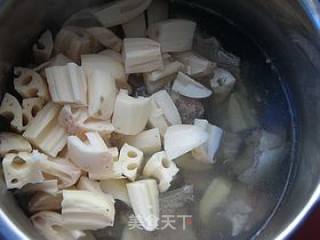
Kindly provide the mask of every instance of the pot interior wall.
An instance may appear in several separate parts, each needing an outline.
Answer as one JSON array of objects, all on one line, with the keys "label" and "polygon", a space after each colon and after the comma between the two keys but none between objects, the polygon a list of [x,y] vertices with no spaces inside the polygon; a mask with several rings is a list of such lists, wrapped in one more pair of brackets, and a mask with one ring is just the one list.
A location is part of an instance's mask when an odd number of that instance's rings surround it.
[{"label": "pot interior wall", "polygon": [[[255,235],[260,239],[273,239],[277,236],[281,239],[292,231],[297,222],[296,217],[309,202],[308,206],[304,210],[310,208],[311,202],[316,200],[318,196],[319,172],[319,133],[317,129],[317,125],[320,114],[318,104],[319,106],[319,30],[317,25],[313,25],[309,17],[304,12],[301,6],[312,1],[249,1],[228,1],[196,1],[199,6],[215,10],[224,16],[227,16],[244,30],[258,43],[274,65],[279,71],[282,81],[288,90],[287,94],[293,119],[293,137],[296,147],[292,153],[296,155],[293,168],[288,177],[287,189],[279,206],[265,223],[265,227],[261,228]],[[289,165],[285,165],[285,171],[290,169]]]},{"label": "pot interior wall", "polygon": [[[320,134],[318,124],[320,119],[319,96],[319,47],[317,41],[318,35],[297,1],[275,0],[264,1],[260,0],[245,1],[219,0],[206,1],[204,0],[192,1],[174,0],[172,4],[172,14],[178,16],[187,16],[196,20],[204,31],[217,37],[227,49],[238,55],[248,63],[243,66],[244,78],[255,84],[249,84],[252,88],[252,92],[257,91],[269,90],[266,96],[270,101],[265,109],[265,115],[270,116],[275,110],[282,113],[270,118],[264,118],[266,127],[279,126],[290,126],[288,130],[291,141],[291,153],[279,169],[278,174],[272,177],[265,185],[264,191],[269,191],[268,216],[249,236],[264,239],[273,239],[288,226],[307,203],[319,183],[320,153],[317,146],[320,146]],[[29,61],[31,54],[30,50],[33,42],[47,26],[55,32],[66,18],[75,12],[83,8],[104,2],[97,0],[92,1],[84,0],[57,1],[51,0],[18,0],[3,5],[0,17],[0,72],[1,90],[7,89],[9,81],[12,77],[12,66],[20,65]],[[12,235],[10,229],[1,231],[4,236],[14,239],[19,239],[27,236],[33,239],[40,239],[22,212],[16,205],[11,195],[6,192],[4,182],[0,181],[1,194],[0,199],[0,216],[5,224],[12,223],[11,227],[21,229],[21,233],[26,235]],[[248,234],[242,238],[249,238]],[[278,108],[272,108],[278,104]],[[7,127],[1,126],[2,130]]]}]

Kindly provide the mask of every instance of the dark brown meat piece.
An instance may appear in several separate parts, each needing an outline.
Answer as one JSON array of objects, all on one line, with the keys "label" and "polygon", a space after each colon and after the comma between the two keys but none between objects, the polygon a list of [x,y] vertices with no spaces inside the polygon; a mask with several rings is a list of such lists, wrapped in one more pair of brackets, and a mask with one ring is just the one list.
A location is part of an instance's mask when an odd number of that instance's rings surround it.
[{"label": "dark brown meat piece", "polygon": [[182,122],[185,124],[193,124],[194,120],[198,118],[202,118],[204,117],[205,109],[201,101],[196,99],[189,98],[172,91],[170,95],[178,110],[181,116]]}]

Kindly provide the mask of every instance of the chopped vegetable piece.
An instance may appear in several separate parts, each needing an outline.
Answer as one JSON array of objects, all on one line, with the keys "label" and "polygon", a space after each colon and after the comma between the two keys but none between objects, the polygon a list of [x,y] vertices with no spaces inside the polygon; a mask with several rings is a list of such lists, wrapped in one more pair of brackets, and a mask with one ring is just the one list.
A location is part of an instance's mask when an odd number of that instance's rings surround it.
[{"label": "chopped vegetable piece", "polygon": [[40,149],[47,154],[55,158],[59,152],[63,149],[67,142],[67,136],[65,131],[58,123],[58,115],[60,111],[61,107],[59,105],[49,102],[37,115],[28,127],[24,133],[23,136]]},{"label": "chopped vegetable piece", "polygon": [[159,184],[159,188],[160,192],[164,192],[168,190],[170,187],[174,177],[178,172],[179,170],[174,162],[169,160],[167,157],[165,152],[159,152],[152,155],[152,156],[147,162],[144,168],[143,173],[144,176],[149,177],[155,178]]},{"label": "chopped vegetable piece", "polygon": [[10,125],[14,130],[18,132],[22,132],[24,130],[23,121],[22,107],[21,107],[19,102],[18,101],[15,97],[8,93],[6,93],[3,98],[1,103],[0,110],[0,115],[9,121],[10,121]]},{"label": "chopped vegetable piece", "polygon": [[159,193],[157,184],[155,180],[141,180],[131,183],[127,184],[127,187],[130,201],[136,217],[142,226],[146,231],[155,231],[158,226],[159,216]]},{"label": "chopped vegetable piece", "polygon": [[35,71],[34,70],[20,67],[15,67],[14,70],[14,87],[17,92],[24,98],[37,97],[39,97],[47,101],[50,99],[48,88],[44,78]]},{"label": "chopped vegetable piece", "polygon": [[204,98],[206,98],[212,95],[212,91],[207,88],[198,82],[197,82],[185,74],[181,72],[179,72],[173,84],[172,89],[173,90],[182,95],[187,97],[199,99]]},{"label": "chopped vegetable piece", "polygon": [[114,222],[115,212],[114,204],[115,202],[112,196],[103,193],[86,191],[81,190],[63,190],[62,193],[63,197],[62,206],[62,214],[64,226],[69,229],[78,230],[95,230],[104,228],[108,226],[113,226]]},{"label": "chopped vegetable piece", "polygon": [[135,135],[139,133],[144,130],[148,121],[151,111],[151,102],[150,98],[146,98],[142,97],[134,98],[128,95],[127,91],[121,89],[120,92],[117,96],[114,109],[114,113],[112,119],[112,123],[115,128],[116,132],[127,135]]},{"label": "chopped vegetable piece", "polygon": [[45,71],[51,97],[53,102],[63,104],[67,103],[71,104],[86,105],[87,103],[87,81],[86,77],[82,68],[77,65],[73,63],[69,63],[64,66],[57,66],[46,68]]},{"label": "chopped vegetable piece", "polygon": [[7,132],[1,132],[0,135],[0,155],[3,156],[8,153],[27,152],[31,152],[32,150],[31,144],[23,137],[21,135],[13,133]]},{"label": "chopped vegetable piece", "polygon": [[149,130],[144,131],[137,135],[133,136],[125,136],[122,138],[122,142],[126,143],[135,147],[139,149],[145,153],[143,154],[152,154],[160,151],[162,146],[160,132],[158,128],[154,128]]},{"label": "chopped vegetable piece", "polygon": [[144,38],[125,38],[123,44],[123,49],[122,53],[125,64],[126,74],[135,73],[140,73],[151,72],[155,70],[162,69],[163,67],[163,63],[161,54],[160,49],[160,44],[150,39]]},{"label": "chopped vegetable piece", "polygon": [[169,160],[175,159],[185,154],[200,146],[207,141],[208,135],[206,131],[201,128],[197,126],[189,125],[177,125],[169,127],[164,137],[164,148],[167,154]]},{"label": "chopped vegetable piece", "polygon": [[108,180],[102,180],[100,183],[101,188],[103,192],[110,194],[116,199],[121,201],[125,203],[129,206],[131,206],[130,199],[129,201],[128,191],[126,185],[129,182],[123,179],[110,179]]},{"label": "chopped vegetable piece", "polygon": [[112,155],[104,141],[98,133],[94,132],[87,132],[86,134],[87,142],[82,141],[76,136],[68,136],[68,152],[69,156],[73,163],[79,167],[83,170],[89,172],[97,173],[107,171],[112,171],[113,165],[113,160]]},{"label": "chopped vegetable piece", "polygon": [[143,156],[144,158],[143,152],[136,148],[127,144],[124,144],[120,151],[119,160],[120,165],[121,163],[122,174],[132,181],[135,181],[138,175],[138,172],[141,168],[141,166],[143,162]]},{"label": "chopped vegetable piece", "polygon": [[182,124],[181,118],[176,106],[175,105],[170,96],[165,90],[162,90],[152,95],[152,98],[156,105],[157,106],[163,111],[164,116],[165,116],[167,121],[172,125]]},{"label": "chopped vegetable piece", "polygon": [[223,137],[223,130],[211,124],[206,120],[196,119],[194,124],[204,129],[208,134],[208,140],[204,144],[197,148],[192,151],[192,155],[196,160],[201,161],[205,163],[210,163],[212,164],[216,162],[215,156],[220,146],[222,137]]},{"label": "chopped vegetable piece", "polygon": [[55,212],[46,211],[42,211],[33,215],[31,218],[31,221],[34,226],[40,233],[43,236],[48,240],[67,240],[65,239],[75,240],[79,239],[87,235],[83,232],[78,230],[71,230],[67,228],[64,224],[64,221],[62,215]]},{"label": "chopped vegetable piece", "polygon": [[44,178],[40,170],[37,166],[37,164],[32,157],[32,153],[21,152],[16,154],[13,153],[9,153],[5,155],[2,161],[2,166],[6,183],[7,189],[12,189],[16,188],[20,189],[24,186],[30,183],[34,184],[43,182]]},{"label": "chopped vegetable piece", "polygon": [[148,30],[148,36],[152,39],[160,43],[162,52],[182,52],[191,50],[193,41],[194,34],[196,27],[196,23],[192,21],[180,19],[171,19],[151,25]]},{"label": "chopped vegetable piece", "polygon": [[104,6],[96,8],[91,10],[91,13],[106,27],[111,27],[119,25],[126,23],[140,15],[147,9],[151,2],[151,0],[121,0],[105,4]]}]

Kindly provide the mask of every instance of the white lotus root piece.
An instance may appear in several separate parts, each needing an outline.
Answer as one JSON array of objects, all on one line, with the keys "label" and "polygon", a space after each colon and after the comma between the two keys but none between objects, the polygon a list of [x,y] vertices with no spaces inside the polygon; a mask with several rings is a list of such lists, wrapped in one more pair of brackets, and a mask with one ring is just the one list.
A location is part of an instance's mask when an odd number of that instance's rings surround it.
[{"label": "white lotus root piece", "polygon": [[80,239],[86,235],[87,234],[83,232],[78,230],[69,230],[66,226],[65,228],[64,223],[62,215],[55,212],[49,211],[44,211],[37,213],[32,216],[30,218],[33,225],[40,234],[48,240],[75,240]]},{"label": "white lotus root piece", "polygon": [[97,8],[92,10],[93,15],[97,18],[104,27],[111,27],[123,24],[128,22],[136,17],[140,15],[147,9],[151,2],[151,0],[121,0],[106,4],[102,7]]},{"label": "white lotus root piece", "polygon": [[140,15],[126,23],[122,24],[122,27],[126,37],[128,38],[132,38],[145,37],[146,33],[146,22],[144,14],[142,14]]},{"label": "white lotus root piece", "polygon": [[61,158],[49,158],[45,154],[39,153],[39,152],[35,150],[32,154],[35,161],[37,161],[37,166],[45,176],[46,177],[50,179],[58,179],[58,188],[61,189],[67,188],[72,186],[77,182],[80,177],[81,173],[81,170],[69,161],[69,160]]},{"label": "white lotus root piece", "polygon": [[168,128],[164,137],[164,148],[167,154],[168,159],[171,160],[175,159],[189,152],[205,143],[208,139],[208,133],[200,127],[192,125],[176,125]]},{"label": "white lotus root piece", "polygon": [[46,68],[56,66],[63,66],[69,63],[73,62],[73,61],[61,53],[60,53],[48,61],[32,69],[37,72],[44,78],[46,78],[45,69]]},{"label": "white lotus root piece", "polygon": [[100,185],[103,192],[110,194],[116,199],[121,201],[125,203],[129,206],[131,206],[129,199],[128,192],[126,185],[128,182],[127,180],[123,179],[107,179],[109,180],[104,180],[100,182]]},{"label": "white lotus root piece", "polygon": [[183,70],[184,66],[183,64],[177,61],[175,61],[173,62],[165,63],[163,69],[154,71],[149,73],[144,73],[144,80],[147,81],[157,81],[159,80],[173,75],[173,79],[179,71]]},{"label": "white lotus root piece", "polygon": [[191,50],[193,41],[194,34],[196,27],[196,23],[192,21],[181,19],[171,19],[151,25],[148,30],[148,36],[152,39],[160,43],[162,52],[182,52]]},{"label": "white lotus root piece", "polygon": [[42,192],[47,193],[51,195],[56,195],[58,192],[59,191],[58,186],[58,181],[57,179],[54,179],[50,180],[44,180],[43,182],[34,184],[28,184],[26,185],[21,189],[23,192],[30,193]]},{"label": "white lotus root piece", "polygon": [[125,65],[125,70],[127,74],[134,73],[140,73],[151,72],[155,70],[161,69],[163,68],[162,55],[161,57],[160,45],[159,43],[147,38],[126,38],[123,42],[123,49],[122,53]]},{"label": "white lotus root piece", "polygon": [[76,136],[68,136],[68,153],[70,158],[72,162],[83,170],[88,172],[97,173],[103,172],[108,171],[106,172],[112,171],[113,167],[113,160],[112,155],[101,136],[95,132],[88,132],[85,134],[88,141],[84,142]]},{"label": "white lotus root piece", "polygon": [[61,110],[59,114],[59,124],[65,128],[66,132],[71,135],[75,135],[80,136],[87,132],[98,132],[102,137],[109,136],[113,131],[114,133],[114,128],[110,121],[111,120],[105,120],[91,119],[86,108],[74,108],[69,105],[65,105]]},{"label": "white lotus root piece", "polygon": [[143,152],[136,148],[127,144],[124,144],[121,149],[120,151],[119,160],[120,164],[121,164],[122,174],[126,177],[131,181],[135,181],[142,166],[143,160],[144,155]]},{"label": "white lotus root piece", "polygon": [[84,28],[72,26],[68,26],[61,29],[57,35],[55,39],[55,52],[62,53],[69,58],[78,63],[79,63],[81,55],[95,53],[101,49],[101,46],[97,40],[89,33]]},{"label": "white lotus root piece", "polygon": [[82,125],[89,117],[89,115],[86,108],[74,108],[70,105],[64,105],[59,114],[58,119],[59,124],[63,127],[68,134],[78,135],[82,134],[85,130]]},{"label": "white lotus root piece", "polygon": [[38,73],[42,78],[46,78],[45,77],[44,69],[48,67],[49,67],[51,60],[48,61],[43,63],[31,69],[34,71]]},{"label": "white lotus root piece", "polygon": [[128,96],[128,92],[124,90],[120,90],[115,102],[114,113],[112,119],[112,123],[114,127],[116,132],[126,135],[135,135],[139,133],[144,130],[148,121],[151,111],[151,99],[143,97],[133,98],[135,97]]},{"label": "white lotus root piece", "polygon": [[81,123],[81,128],[86,132],[98,132],[102,137],[106,137],[111,136],[109,135],[115,131],[115,130],[112,124],[111,124],[110,120],[105,120],[87,119],[82,125]]},{"label": "white lotus root piece", "polygon": [[35,60],[38,63],[42,63],[49,60],[53,50],[53,38],[52,33],[48,30],[42,34],[38,40],[33,46],[33,52]]},{"label": "white lotus root piece", "polygon": [[113,161],[113,166],[112,170],[96,172],[89,172],[88,174],[90,179],[96,180],[117,179],[121,179],[125,178],[122,174],[122,166],[120,161],[119,160],[119,149],[116,147],[112,147],[114,148],[109,148],[109,152],[111,153]]},{"label": "white lotus root piece", "polygon": [[120,63],[123,63],[123,61],[121,53],[118,52],[114,50],[110,49],[105,49],[107,50],[104,50],[98,53],[99,55],[103,55],[113,59],[114,60]]},{"label": "white lotus root piece", "polygon": [[184,72],[192,77],[197,78],[201,78],[206,77],[212,75],[213,72],[216,67],[216,63],[212,62],[209,60],[191,51],[187,51],[189,52],[184,52],[175,54],[174,57],[176,60],[184,64]]},{"label": "white lotus root piece", "polygon": [[8,93],[6,93],[3,98],[1,103],[0,110],[0,115],[9,121],[10,121],[10,125],[14,130],[18,132],[22,132],[25,129],[23,125],[23,118],[22,109],[19,102],[18,101],[15,97]]},{"label": "white lotus root piece", "polygon": [[51,97],[53,102],[62,104],[71,103],[69,104],[87,105],[87,80],[82,68],[77,65],[73,63],[69,63],[64,66],[58,66],[50,67],[45,69],[47,80]]},{"label": "white lotus root piece", "polygon": [[168,19],[169,11],[169,1],[167,0],[153,0],[150,6],[147,10],[148,22],[149,25],[163,21],[164,21]]},{"label": "white lotus root piece", "polygon": [[155,128],[159,129],[160,135],[163,137],[169,125],[161,108],[159,108],[156,104],[152,98],[151,105],[151,112],[148,125],[149,125],[153,128]]},{"label": "white lotus root piece", "polygon": [[89,179],[88,177],[82,176],[78,182],[77,187],[78,190],[81,190],[93,192],[103,192],[101,188],[99,183],[96,181]]},{"label": "white lotus root piece", "polygon": [[212,182],[207,189],[200,202],[199,212],[201,221],[204,223],[209,224],[212,213],[225,202],[231,191],[232,184],[227,180],[222,178],[215,178]]},{"label": "white lotus root piece", "polygon": [[72,61],[72,60],[63,54],[61,53],[60,53],[55,56],[55,57],[51,59],[49,64],[48,67],[57,66],[63,66],[67,64],[67,63],[71,63]]},{"label": "white lotus root piece", "polygon": [[127,81],[127,76],[125,72],[124,65],[120,62],[117,60],[112,57],[114,56],[99,54],[91,54],[89,55],[82,55],[81,57],[81,61],[82,67],[88,78],[93,70],[98,70],[102,71],[107,74],[110,74],[115,80],[118,86],[126,85]]},{"label": "white lotus root piece", "polygon": [[121,50],[122,44],[122,40],[115,34],[110,30],[106,28],[102,27],[92,27],[85,30],[90,33],[100,44],[107,48],[110,48],[114,50],[115,51],[120,52]]},{"label": "white lotus root piece", "polygon": [[36,72],[34,70],[20,67],[15,67],[14,70],[14,87],[17,92],[24,98],[37,97],[43,98],[46,101],[50,99],[50,98],[47,85],[44,79]]},{"label": "white lotus root piece", "polygon": [[3,156],[8,153],[26,152],[30,152],[32,151],[32,147],[30,143],[24,138],[21,135],[13,133],[7,132],[1,132],[0,135],[0,155]]},{"label": "white lotus root piece", "polygon": [[233,89],[236,82],[235,78],[230,72],[226,70],[221,68],[218,68],[214,70],[214,75],[212,79],[210,81],[211,89],[212,87],[215,97],[215,99],[222,100],[223,100],[230,95]]},{"label": "white lotus root piece", "polygon": [[212,95],[212,91],[207,88],[198,82],[197,82],[185,74],[181,72],[179,72],[176,79],[175,80],[172,87],[172,90],[184,96],[197,99],[206,98]]},{"label": "white lotus root piece", "polygon": [[38,113],[43,107],[45,104],[45,100],[41,98],[27,98],[22,100],[22,106],[23,110],[22,110],[25,123],[24,124],[26,128],[27,128],[30,123],[31,123]]},{"label": "white lotus root piece", "polygon": [[168,190],[174,177],[179,171],[179,170],[174,162],[168,159],[166,153],[164,152],[160,152],[153,154],[146,164],[143,171],[143,176],[155,178],[159,184],[158,184],[160,192],[164,192]]},{"label": "white lotus root piece", "polygon": [[228,107],[228,118],[230,122],[230,128],[232,132],[238,132],[250,129],[257,127],[257,119],[256,112],[247,98],[238,93],[232,93],[229,100]]},{"label": "white lotus root piece", "polygon": [[55,158],[59,152],[63,149],[66,144],[67,140],[67,135],[65,131],[58,123],[58,115],[60,111],[61,107],[59,105],[49,102],[37,115],[33,120],[24,133],[23,136],[27,139],[34,145],[40,149],[45,153]]},{"label": "white lotus root piece", "polygon": [[118,161],[119,157],[119,149],[116,147],[113,147],[109,148],[109,150],[110,151],[114,162],[117,161]]},{"label": "white lotus root piece", "polygon": [[39,183],[44,180],[43,176],[32,157],[31,153],[21,152],[16,154],[12,153],[6,154],[2,161],[2,166],[6,183],[8,189],[12,189],[16,188],[20,189],[27,184],[32,183]]},{"label": "white lotus root piece", "polygon": [[64,55],[65,54],[60,53],[58,54],[47,62],[44,63],[40,65],[33,69],[34,71],[39,72],[41,76],[45,77],[44,69],[48,67],[59,66],[63,66],[69,63],[74,62],[69,58]]},{"label": "white lotus root piece", "polygon": [[181,117],[176,106],[175,105],[170,96],[165,90],[162,90],[152,95],[152,98],[156,104],[163,112],[163,113],[170,125],[174,125],[181,124],[182,122]]},{"label": "white lotus root piece", "polygon": [[31,198],[28,203],[28,210],[32,213],[43,211],[55,211],[61,209],[62,196],[59,194],[55,196],[47,193],[41,192],[36,192]]},{"label": "white lotus root piece", "polygon": [[211,124],[209,124],[207,120],[196,119],[194,124],[204,129],[208,134],[208,140],[202,145],[192,151],[192,156],[197,160],[206,163],[211,163],[211,164],[215,163],[215,156],[220,146],[221,141],[223,136],[223,130]]},{"label": "white lotus root piece", "polygon": [[142,226],[146,231],[154,231],[158,228],[159,214],[159,192],[158,187],[156,181],[152,179],[142,180],[127,184],[127,187],[130,201],[135,215],[137,219]]},{"label": "white lotus root piece", "polygon": [[165,89],[170,89],[172,81],[176,78],[177,73],[181,70],[181,72],[184,68],[184,65],[181,63],[173,60],[170,54],[164,53],[162,56],[164,66],[163,69],[160,69],[149,73],[145,73],[143,74],[145,87],[147,91],[147,93],[151,95],[160,90]]},{"label": "white lotus root piece", "polygon": [[68,229],[85,230],[96,230],[104,228],[109,226],[113,226],[114,222],[115,212],[114,204],[115,202],[112,196],[104,193],[79,190],[62,190],[63,197],[62,206],[62,214],[64,222],[64,226],[68,227]]},{"label": "white lotus root piece", "polygon": [[143,151],[144,154],[152,154],[160,151],[162,146],[160,132],[158,128],[154,128],[149,130],[144,131],[137,135],[133,136],[124,136],[122,140],[123,142],[135,147],[142,151]]},{"label": "white lotus root piece", "polygon": [[112,114],[114,109],[114,105],[117,93],[117,89],[115,79],[111,75],[99,70],[92,70],[88,76],[88,109],[89,115],[95,118],[100,119],[107,120],[111,119]]}]

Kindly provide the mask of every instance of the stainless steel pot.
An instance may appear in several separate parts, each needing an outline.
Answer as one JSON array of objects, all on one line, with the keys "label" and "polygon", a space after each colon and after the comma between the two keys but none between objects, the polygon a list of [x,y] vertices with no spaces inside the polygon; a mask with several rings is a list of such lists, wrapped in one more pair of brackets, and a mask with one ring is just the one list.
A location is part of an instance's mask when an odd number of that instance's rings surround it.
[{"label": "stainless steel pot", "polygon": [[[297,140],[294,165],[287,167],[288,176],[281,199],[270,216],[259,231],[251,238],[264,239],[283,239],[289,236],[304,219],[316,203],[320,195],[320,130],[319,126],[320,116],[320,21],[319,7],[317,0],[256,0],[246,1],[224,0],[200,0],[188,1],[176,0],[175,2],[186,2],[208,12],[212,11],[227,17],[231,22],[236,24],[257,42],[279,70],[281,77],[290,90],[290,98],[296,112],[295,129],[294,133]],[[10,79],[9,75],[12,66],[27,61],[30,55],[30,47],[41,31],[47,26],[57,30],[67,17],[83,8],[104,2],[100,0],[22,0],[0,1],[0,77],[2,93],[6,85],[5,79]],[[4,182],[0,178],[0,239],[41,239],[32,227],[27,218],[16,204],[11,194],[6,191]]]}]

